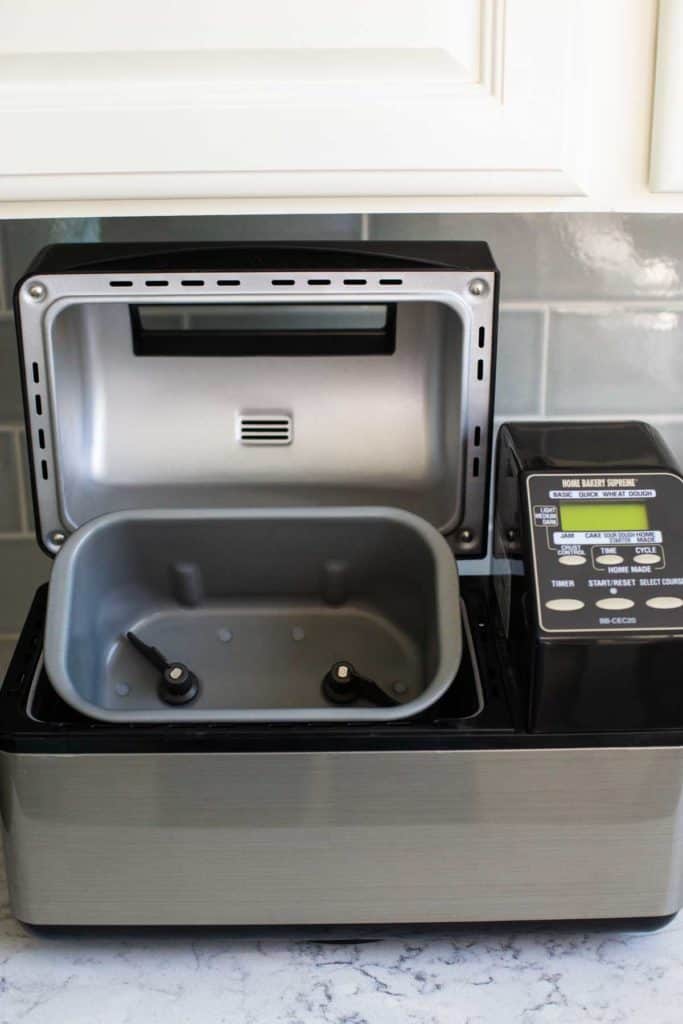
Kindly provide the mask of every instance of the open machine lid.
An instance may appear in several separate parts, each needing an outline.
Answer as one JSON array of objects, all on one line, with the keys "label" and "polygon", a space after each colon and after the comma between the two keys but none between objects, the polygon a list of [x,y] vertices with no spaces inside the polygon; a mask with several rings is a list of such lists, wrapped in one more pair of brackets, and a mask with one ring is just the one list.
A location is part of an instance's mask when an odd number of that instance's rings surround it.
[{"label": "open machine lid", "polygon": [[16,287],[15,308],[22,351],[26,413],[39,541],[48,552],[56,552],[67,534],[101,514],[126,509],[352,505],[401,507],[420,515],[452,538],[459,556],[484,553],[494,371],[497,271],[485,243],[357,243],[271,245],[63,245],[45,250]]}]

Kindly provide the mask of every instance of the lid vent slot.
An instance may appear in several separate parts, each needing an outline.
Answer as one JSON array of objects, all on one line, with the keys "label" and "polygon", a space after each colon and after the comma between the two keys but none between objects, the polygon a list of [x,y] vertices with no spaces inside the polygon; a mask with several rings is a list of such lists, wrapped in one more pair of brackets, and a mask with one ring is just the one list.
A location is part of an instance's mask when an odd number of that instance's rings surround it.
[{"label": "lid vent slot", "polygon": [[239,415],[237,432],[239,442],[244,445],[291,445],[293,433],[291,416],[287,414],[275,413],[251,413]]}]

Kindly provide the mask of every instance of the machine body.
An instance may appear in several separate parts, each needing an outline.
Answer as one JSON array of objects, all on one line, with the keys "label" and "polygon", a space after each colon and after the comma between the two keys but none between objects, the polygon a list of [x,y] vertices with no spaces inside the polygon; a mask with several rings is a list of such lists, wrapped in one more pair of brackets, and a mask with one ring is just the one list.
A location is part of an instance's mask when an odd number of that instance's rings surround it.
[{"label": "machine body", "polygon": [[[0,693],[0,811],[12,911],[23,921],[41,925],[360,925],[565,918],[666,919],[683,905],[683,546],[681,473],[655,430],[642,423],[505,423],[497,438],[492,572],[467,576],[465,562],[486,557],[498,275],[484,243],[322,243],[278,246],[65,246],[46,251],[17,285],[16,297],[38,542],[57,562],[92,534],[85,590],[62,571],[36,595]],[[84,701],[51,678],[45,659],[46,621],[64,623],[53,645]],[[404,519],[437,535],[427,548],[386,522],[373,542],[366,522]],[[439,657],[449,646],[457,655],[429,699],[398,707],[427,688]],[[357,520],[363,547],[336,550]],[[122,516],[141,520],[140,528],[92,528]],[[209,526],[215,518],[240,521],[238,533]]]}]

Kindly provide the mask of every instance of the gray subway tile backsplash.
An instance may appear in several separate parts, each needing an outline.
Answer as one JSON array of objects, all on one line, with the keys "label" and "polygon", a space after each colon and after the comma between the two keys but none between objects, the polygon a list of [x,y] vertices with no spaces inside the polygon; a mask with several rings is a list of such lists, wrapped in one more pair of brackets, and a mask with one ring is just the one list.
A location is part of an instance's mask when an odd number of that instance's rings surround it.
[{"label": "gray subway tile backsplash", "polygon": [[23,407],[20,382],[17,346],[13,322],[9,316],[0,314],[0,423],[23,423]]},{"label": "gray subway tile backsplash", "polygon": [[25,528],[27,532],[33,533],[35,526],[35,519],[33,507],[33,502],[31,490],[31,480],[28,455],[28,448],[26,439],[25,430],[20,430],[18,437],[18,444],[20,455],[21,482],[23,487],[24,506],[25,514]]},{"label": "gray subway tile backsplash", "polygon": [[15,437],[13,432],[0,429],[0,533],[19,533],[22,527],[20,512],[20,498],[19,494],[20,482],[17,460],[17,446]]},{"label": "gray subway tile backsplash", "polygon": [[197,216],[181,218],[108,218],[100,220],[101,241],[115,242],[139,240],[142,231],[146,241],[238,241],[249,242],[299,240],[305,241],[328,240],[351,240],[361,238],[361,218],[358,214],[325,215]]},{"label": "gray subway tile backsplash", "polygon": [[2,567],[2,584],[0,588],[0,634],[17,633],[22,626],[37,587],[48,579],[52,561],[40,550],[34,537],[22,539],[0,541],[0,556]]},{"label": "gray subway tile backsplash", "polygon": [[541,394],[544,340],[544,312],[537,310],[502,310],[499,318],[495,409],[496,415],[534,414],[541,412]]},{"label": "gray subway tile backsplash", "polygon": [[683,468],[683,419],[678,421],[671,421],[658,424],[658,428],[663,435],[664,439],[681,468]]},{"label": "gray subway tile backsplash", "polygon": [[[369,234],[372,239],[404,238],[487,239],[502,273],[495,419],[535,417],[653,417],[676,456],[683,463],[683,215],[571,214],[439,214],[431,215],[379,215],[368,218]],[[80,219],[11,221],[0,224],[0,307],[7,310],[11,286],[42,247],[53,242],[136,241],[239,241],[357,239],[362,236],[362,218],[355,215]],[[33,534],[33,517],[28,493],[23,497],[28,516],[23,516],[15,434],[23,418],[11,317],[0,312],[0,534],[21,532],[20,539],[0,539],[0,636],[19,630],[36,586],[49,575],[50,561],[40,553]],[[27,471],[23,434],[17,434],[25,488]]]},{"label": "gray subway tile backsplash", "polygon": [[485,240],[489,243],[502,275],[502,296],[504,300],[530,300],[651,299],[683,296],[683,234],[680,216],[630,214],[539,214],[376,215],[370,218],[370,237],[374,239],[404,238]]},{"label": "gray subway tile backsplash", "polygon": [[656,310],[632,310],[616,308],[597,312],[560,309],[552,311],[550,322],[551,343],[548,354],[547,415],[591,414],[632,416],[683,413],[683,346],[681,342],[681,326],[683,314],[663,308]]}]

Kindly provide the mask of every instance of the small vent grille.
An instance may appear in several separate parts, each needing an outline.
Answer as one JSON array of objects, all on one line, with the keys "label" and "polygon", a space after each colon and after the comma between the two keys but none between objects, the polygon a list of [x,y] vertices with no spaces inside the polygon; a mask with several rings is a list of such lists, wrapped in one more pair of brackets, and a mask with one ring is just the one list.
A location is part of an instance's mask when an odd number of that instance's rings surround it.
[{"label": "small vent grille", "polygon": [[277,413],[243,413],[238,418],[238,440],[244,445],[289,445],[292,441],[293,432],[292,418],[289,414]]}]

